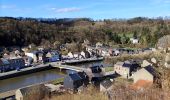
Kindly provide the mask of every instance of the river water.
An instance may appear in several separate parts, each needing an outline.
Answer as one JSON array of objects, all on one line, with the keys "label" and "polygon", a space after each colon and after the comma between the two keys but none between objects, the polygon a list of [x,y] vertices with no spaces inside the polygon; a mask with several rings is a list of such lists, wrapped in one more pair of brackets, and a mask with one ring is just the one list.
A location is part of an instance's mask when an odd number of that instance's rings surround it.
[{"label": "river water", "polygon": [[50,70],[49,70],[38,72],[25,75],[17,77],[7,79],[3,80],[0,80],[0,93],[3,92],[19,88],[24,87],[30,85],[36,84],[39,83],[46,82],[57,79],[58,78],[64,77],[65,76],[60,73],[59,72],[57,69],[52,69]]},{"label": "river water", "polygon": [[[41,83],[51,81],[65,76],[63,75],[66,73],[62,72],[61,72],[57,69],[51,69],[49,70],[43,71],[29,74],[21,76],[16,77],[3,80],[0,80],[0,93],[3,92],[16,89],[30,85],[37,84],[37,83]],[[79,64],[74,66],[85,67],[85,68],[95,65],[100,65],[102,64],[104,66],[111,66],[110,64],[106,64],[102,62],[91,62],[93,63]]]}]

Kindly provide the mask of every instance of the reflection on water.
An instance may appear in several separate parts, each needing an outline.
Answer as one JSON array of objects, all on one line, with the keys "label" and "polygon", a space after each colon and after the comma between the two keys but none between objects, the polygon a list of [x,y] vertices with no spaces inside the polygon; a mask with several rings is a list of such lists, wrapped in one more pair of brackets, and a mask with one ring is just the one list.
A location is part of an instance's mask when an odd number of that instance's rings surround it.
[{"label": "reflection on water", "polygon": [[17,77],[7,79],[3,80],[0,80],[0,92],[3,92],[19,88],[30,85],[39,83],[44,82],[46,82],[57,79],[58,78],[60,78],[64,76],[55,69],[50,69],[52,70],[48,70],[34,73],[30,74]]}]

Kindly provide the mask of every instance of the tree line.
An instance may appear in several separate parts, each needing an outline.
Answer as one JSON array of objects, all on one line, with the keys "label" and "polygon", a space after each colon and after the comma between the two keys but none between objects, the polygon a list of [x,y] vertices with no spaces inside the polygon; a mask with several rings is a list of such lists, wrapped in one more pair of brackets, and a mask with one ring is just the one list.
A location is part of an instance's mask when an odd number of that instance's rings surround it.
[{"label": "tree line", "polygon": [[20,17],[16,18],[10,17],[0,17],[0,46],[26,46],[33,43],[33,44],[37,45],[52,44],[56,42],[57,41],[59,41],[59,43],[82,43],[84,39],[88,39],[93,45],[97,42],[101,42],[108,45],[113,45],[117,44],[130,45],[130,39],[131,37],[138,38],[140,43],[138,44],[146,47],[151,46],[155,46],[159,38],[165,35],[170,34],[170,19],[162,18],[156,18],[152,19],[143,17],[138,17],[130,19],[123,19],[125,20],[119,19],[109,19],[94,21],[93,19],[87,18],[66,18],[62,19],[48,18],[24,18]]}]

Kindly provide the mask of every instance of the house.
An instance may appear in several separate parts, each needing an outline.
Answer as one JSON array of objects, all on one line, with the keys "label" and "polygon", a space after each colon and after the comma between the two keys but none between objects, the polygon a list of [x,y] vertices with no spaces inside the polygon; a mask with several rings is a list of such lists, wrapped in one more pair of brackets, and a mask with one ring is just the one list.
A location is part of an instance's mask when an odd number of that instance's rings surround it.
[{"label": "house", "polygon": [[110,53],[108,49],[102,49],[101,52],[101,54],[99,55],[104,56],[110,56]]},{"label": "house", "polygon": [[126,61],[124,62],[118,62],[114,65],[114,69],[115,73],[119,74],[120,75],[124,78],[130,78],[132,75],[134,71],[136,71],[139,66],[139,64],[134,61]]},{"label": "house", "polygon": [[16,89],[15,96],[16,100],[41,100],[45,98],[45,94],[47,93],[47,90],[45,86],[43,85],[45,84],[38,84],[40,85],[35,85],[27,87],[21,88],[17,90]]},{"label": "house", "polygon": [[91,56],[89,52],[87,51],[85,51],[85,58],[90,58]]},{"label": "house", "polygon": [[114,49],[116,50],[113,50],[113,55],[116,56],[120,55],[120,51],[118,49]]},{"label": "house", "polygon": [[141,69],[134,73],[133,77],[134,83],[135,83],[140,80],[145,80],[150,82],[153,83],[155,78],[157,77],[157,74],[153,67],[149,65],[150,66],[147,66]]},{"label": "house", "polygon": [[141,67],[145,67],[153,64],[151,64],[151,63],[146,60],[143,60],[142,65],[141,63]]},{"label": "house", "polygon": [[29,66],[33,63],[33,59],[30,57],[24,56],[23,58],[25,62],[25,66]]},{"label": "house", "polygon": [[103,45],[103,44],[99,42],[96,43],[96,48],[104,46]]},{"label": "house", "polygon": [[10,64],[10,67],[13,69],[19,70],[25,67],[25,60],[22,58],[15,57],[17,58],[13,58],[8,60]]},{"label": "house", "polygon": [[75,74],[70,74],[65,77],[64,80],[64,88],[68,90],[76,92],[77,90],[78,92],[78,88],[83,85],[83,81],[81,77],[80,77],[78,73],[73,73]]},{"label": "house", "polygon": [[61,60],[61,54],[60,56],[59,52],[53,51],[51,51],[47,53],[46,56],[49,62],[53,62]]},{"label": "house", "polygon": [[151,58],[151,62],[155,64],[157,63],[157,62],[156,58]]},{"label": "house", "polygon": [[72,52],[69,52],[68,55],[69,58],[73,58],[74,56]]},{"label": "house", "polygon": [[87,74],[83,71],[84,72],[79,72],[77,73],[81,78],[83,82],[83,85],[86,86],[89,84],[89,78]]},{"label": "house", "polygon": [[89,45],[90,45],[89,39],[88,41],[87,39],[83,41],[85,42],[82,43],[82,46],[86,46],[85,47]]},{"label": "house", "polygon": [[82,51],[80,54],[81,58],[85,58],[83,59],[87,58],[90,58],[90,53],[87,51]]},{"label": "house", "polygon": [[1,58],[0,61],[0,71],[1,73],[4,72],[11,70],[12,70],[10,66],[10,64],[8,60],[3,58]]},{"label": "house", "polygon": [[131,43],[134,44],[138,44],[139,42],[139,40],[134,38],[130,38]]},{"label": "house", "polygon": [[103,92],[107,92],[111,90],[112,90],[113,85],[111,80],[107,80],[109,79],[102,81],[100,84],[100,91]]},{"label": "house", "polygon": [[26,51],[25,55],[32,58],[33,60],[33,62],[45,62],[46,58],[46,56],[45,52],[41,51],[34,51],[29,53],[27,52]]},{"label": "house", "polygon": [[38,62],[38,53],[36,52],[29,52],[31,53],[25,52],[25,55],[32,58],[33,60],[33,62]]},{"label": "house", "polygon": [[99,83],[102,79],[104,75],[104,68],[103,68],[100,66],[93,66],[88,68],[87,68],[86,72],[89,77],[90,81],[93,83],[98,85]]}]

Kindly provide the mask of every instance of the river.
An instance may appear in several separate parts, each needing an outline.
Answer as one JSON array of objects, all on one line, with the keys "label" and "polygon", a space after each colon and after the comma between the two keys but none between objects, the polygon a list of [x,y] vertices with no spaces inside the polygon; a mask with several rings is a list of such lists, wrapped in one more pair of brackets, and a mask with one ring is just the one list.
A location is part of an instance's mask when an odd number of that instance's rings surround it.
[{"label": "river", "polygon": [[38,72],[25,75],[17,77],[7,79],[3,80],[0,80],[0,93],[3,92],[19,88],[30,85],[39,83],[46,82],[57,79],[58,78],[64,77],[65,76],[60,73],[59,72],[57,69],[52,69],[50,70],[49,70]]}]

